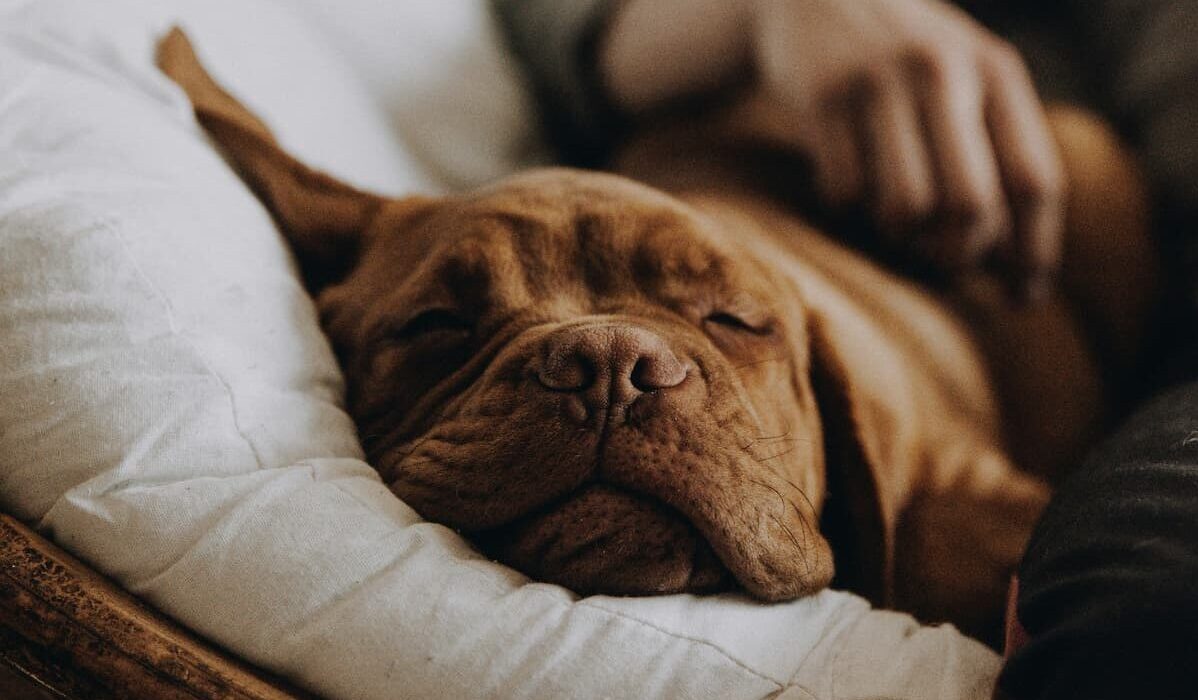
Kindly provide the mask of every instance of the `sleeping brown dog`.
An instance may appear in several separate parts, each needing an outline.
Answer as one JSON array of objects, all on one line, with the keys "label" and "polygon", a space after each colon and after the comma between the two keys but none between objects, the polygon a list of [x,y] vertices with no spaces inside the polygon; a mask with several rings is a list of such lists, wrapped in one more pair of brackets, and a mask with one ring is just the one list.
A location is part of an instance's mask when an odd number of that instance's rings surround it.
[{"label": "sleeping brown dog", "polygon": [[[944,302],[807,226],[796,214],[728,174],[726,160],[691,158],[678,178],[678,143],[649,138],[626,159],[627,169],[673,190],[672,194],[619,176],[560,169],[530,171],[477,191],[449,197],[388,199],[359,191],[308,169],[282,151],[264,125],[210,80],[177,29],[160,45],[159,64],[190,96],[200,122],[269,209],[295,252],[346,376],[349,406],[370,459],[396,494],[425,517],[459,530],[496,558],[532,576],[586,593],[638,594],[717,591],[736,586],[767,602],[806,596],[836,582],[876,601],[973,628],[993,617],[1047,491],[1043,483],[1014,469],[1010,450],[1036,443],[1029,460],[1058,461],[1092,432],[1102,408],[1101,372],[1085,331],[1063,299],[1040,310],[1009,310],[981,277],[969,287],[970,327]],[[1126,270],[1143,272],[1135,179],[1105,133],[1081,117],[1063,118],[1069,165],[1095,151],[1075,199],[1090,207],[1070,228],[1087,230],[1072,255],[1124,255]],[[1088,294],[1109,337],[1135,336],[1141,294],[1130,271],[1126,279],[1077,287]],[[995,378],[1017,389],[1000,396]]]}]

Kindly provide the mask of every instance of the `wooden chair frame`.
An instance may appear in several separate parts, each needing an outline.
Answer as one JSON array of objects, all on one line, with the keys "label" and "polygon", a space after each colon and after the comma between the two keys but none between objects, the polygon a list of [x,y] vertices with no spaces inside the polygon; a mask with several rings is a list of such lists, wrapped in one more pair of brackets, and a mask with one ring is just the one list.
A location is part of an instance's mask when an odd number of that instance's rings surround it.
[{"label": "wooden chair frame", "polygon": [[9,683],[25,684],[25,697],[70,698],[93,700],[150,698],[157,699],[297,700],[312,698],[206,642],[123,590],[13,518],[0,513],[0,667],[7,666]]}]

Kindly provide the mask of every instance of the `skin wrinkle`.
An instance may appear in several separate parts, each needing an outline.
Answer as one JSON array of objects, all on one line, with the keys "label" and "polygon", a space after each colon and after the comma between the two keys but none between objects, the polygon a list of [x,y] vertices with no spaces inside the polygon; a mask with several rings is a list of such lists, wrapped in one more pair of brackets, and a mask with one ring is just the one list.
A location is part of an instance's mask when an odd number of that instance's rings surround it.
[{"label": "skin wrinkle", "polygon": [[[397,425],[390,435],[388,443],[399,440],[417,429],[423,416],[425,421],[434,424],[454,417],[454,409],[465,405],[478,390],[477,377],[471,378],[476,372],[480,376],[489,370],[491,360],[500,353],[515,321],[505,325],[464,367],[452,374],[439,386],[433,388],[412,407],[388,406],[382,416],[363,415],[358,420],[369,425],[381,423]],[[390,444],[374,445],[368,452],[372,457],[388,448]],[[455,396],[453,392],[459,388],[463,393]]]}]

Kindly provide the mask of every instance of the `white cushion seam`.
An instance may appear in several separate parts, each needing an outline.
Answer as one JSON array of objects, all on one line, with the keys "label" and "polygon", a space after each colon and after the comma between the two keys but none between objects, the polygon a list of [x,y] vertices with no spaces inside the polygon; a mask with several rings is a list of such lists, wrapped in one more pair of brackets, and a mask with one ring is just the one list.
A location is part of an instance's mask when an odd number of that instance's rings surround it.
[{"label": "white cushion seam", "polygon": [[795,684],[792,684],[782,688],[768,696],[768,700],[775,700],[788,691],[795,690],[803,694],[803,696],[809,700],[818,700],[818,696],[814,693],[803,686]]},{"label": "white cushion seam", "polygon": [[[827,625],[819,637],[811,647],[812,652],[822,645],[833,635],[842,631],[835,625]],[[799,663],[789,680],[791,684],[795,683],[798,676],[802,671],[807,659],[805,657],[803,661]],[[843,601],[838,604],[839,610],[843,611],[850,603]],[[834,662],[838,660],[840,655],[843,651],[843,649],[835,653]]]},{"label": "white cushion seam", "polygon": [[648,621],[635,617],[623,612],[598,606],[583,600],[575,604],[630,621],[668,636],[712,649],[742,670],[760,679],[778,686],[779,691],[787,685],[750,666],[736,657],[719,645],[709,640],[677,633],[663,628]]}]

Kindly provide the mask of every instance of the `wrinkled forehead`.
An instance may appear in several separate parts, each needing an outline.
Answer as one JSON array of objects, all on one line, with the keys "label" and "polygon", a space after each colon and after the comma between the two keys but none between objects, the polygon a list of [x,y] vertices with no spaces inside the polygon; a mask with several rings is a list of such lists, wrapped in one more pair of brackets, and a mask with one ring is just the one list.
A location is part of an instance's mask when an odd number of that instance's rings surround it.
[{"label": "wrinkled forehead", "polygon": [[450,202],[425,224],[430,247],[417,272],[423,284],[435,284],[456,295],[500,296],[517,303],[572,292],[591,297],[616,297],[630,294],[662,292],[664,287],[726,285],[733,256],[714,234],[712,223],[670,196],[619,177],[557,169],[531,173]]}]

